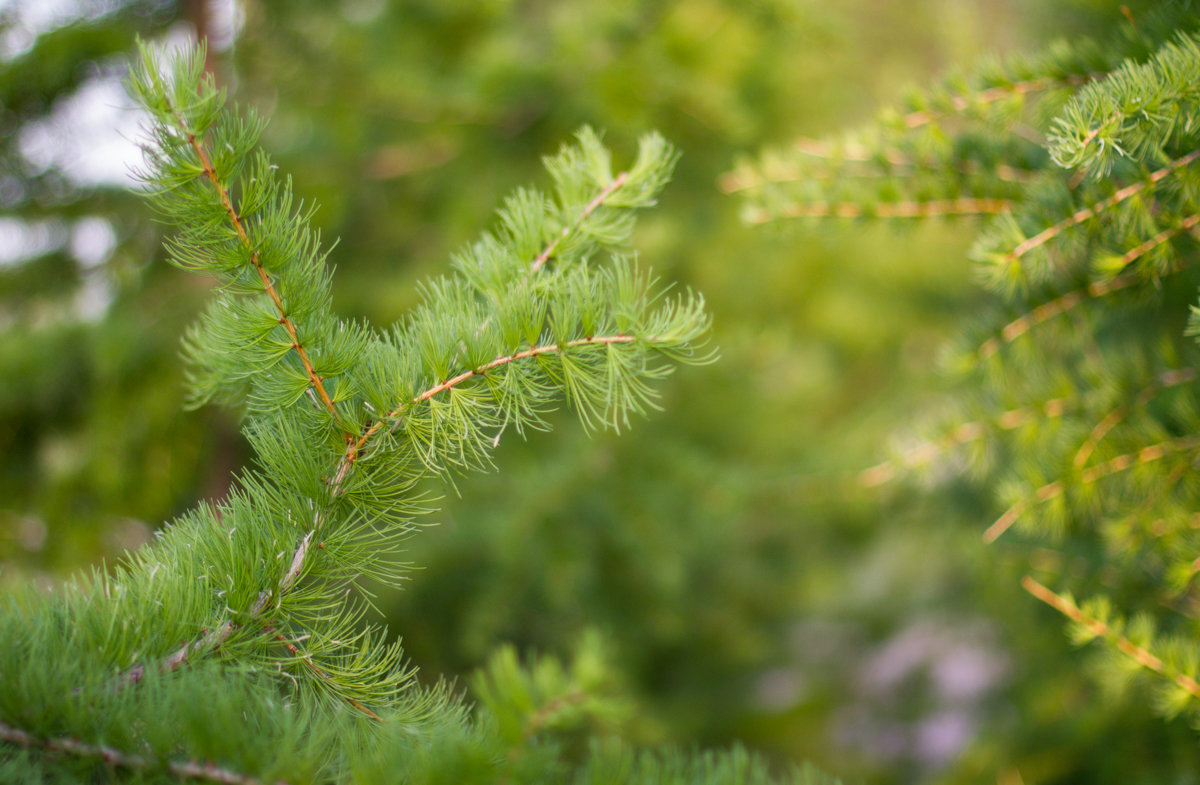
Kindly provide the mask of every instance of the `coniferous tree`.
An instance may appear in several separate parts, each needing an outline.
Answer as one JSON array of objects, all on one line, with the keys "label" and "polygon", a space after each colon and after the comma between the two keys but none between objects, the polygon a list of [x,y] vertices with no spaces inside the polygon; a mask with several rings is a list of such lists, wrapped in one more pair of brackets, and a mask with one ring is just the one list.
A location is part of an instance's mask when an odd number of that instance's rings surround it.
[{"label": "coniferous tree", "polygon": [[[914,97],[903,113],[887,113],[875,127],[831,141],[799,140],[791,150],[768,152],[725,176],[724,190],[747,193],[745,217],[751,223],[803,218],[912,219],[934,216],[980,216],[982,227],[970,255],[996,299],[945,357],[952,393],[936,403],[940,415],[919,444],[856,476],[859,487],[875,487],[916,471],[968,475],[995,494],[997,518],[981,530],[987,543],[1022,541],[1029,572],[1020,582],[1026,590],[1070,618],[1075,641],[1107,640],[1102,681],[1120,693],[1133,678],[1148,681],[1161,714],[1199,716],[1194,588],[1199,569],[1195,464],[1200,444],[1196,295],[1200,203],[1200,20],[1190,3],[1172,3],[1139,18],[1128,12],[1119,35],[1101,45],[1078,41],[1053,47],[1040,57],[995,64]],[[1072,592],[1092,598],[1079,605]]]},{"label": "coniferous tree", "polygon": [[[667,296],[659,283],[625,256],[635,209],[648,207],[669,176],[676,155],[659,135],[646,136],[630,169],[614,175],[608,153],[589,129],[547,162],[555,187],[553,196],[521,189],[501,209],[499,227],[454,258],[455,273],[426,283],[415,312],[387,332],[337,318],[330,310],[328,252],[308,223],[312,207],[298,202],[256,140],[264,125],[253,112],[232,113],[204,70],[202,48],[165,63],[147,49],[131,86],[152,116],[144,178],[155,210],[177,230],[167,244],[174,264],[217,279],[215,299],[184,342],[194,404],[218,401],[237,408],[258,459],[224,500],[201,504],[114,570],[80,577],[56,593],[18,592],[0,610],[0,777],[7,781],[204,780],[222,782],[393,781],[768,782],[765,765],[740,751],[717,756],[634,752],[604,727],[623,710],[609,690],[599,644],[586,642],[569,668],[545,659],[523,670],[512,651],[501,651],[474,681],[482,706],[473,714],[447,686],[420,687],[383,630],[364,621],[370,599],[353,591],[362,578],[398,581],[397,548],[429,501],[418,493],[422,481],[484,467],[502,431],[544,427],[544,414],[562,398],[575,408],[586,427],[621,427],[655,401],[654,383],[677,362],[700,362],[708,320],[698,295]],[[825,780],[806,769],[789,776],[799,783]]]}]

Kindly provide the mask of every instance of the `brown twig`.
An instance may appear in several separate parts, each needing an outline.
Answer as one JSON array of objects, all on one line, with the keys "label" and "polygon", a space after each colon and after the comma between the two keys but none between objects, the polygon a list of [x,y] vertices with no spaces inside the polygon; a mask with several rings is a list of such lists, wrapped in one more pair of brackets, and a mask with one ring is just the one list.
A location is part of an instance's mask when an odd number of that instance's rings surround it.
[{"label": "brown twig", "polygon": [[182,117],[177,116],[180,127],[199,159],[204,173],[218,193],[220,199],[241,242],[250,253],[250,261],[258,274],[268,295],[276,308],[280,324],[284,327],[290,338],[312,387],[330,414],[337,418],[336,409],[323,384],[322,380],[311,363],[294,323],[288,316],[284,305],[248,236],[242,220],[232,202],[229,192],[217,177],[203,140],[191,132]]},{"label": "brown twig", "polygon": [[614,193],[626,184],[629,176],[629,172],[621,172],[585,207],[572,225],[563,228],[559,236],[555,238],[531,264],[530,272],[536,272],[541,269],[553,254],[559,244],[571,234],[578,230],[582,223]]},{"label": "brown twig", "polygon": [[[1093,77],[1086,76],[1071,76],[1061,79],[1039,79],[1017,82],[1004,86],[998,86],[968,95],[957,95],[950,98],[952,111],[961,112],[973,106],[991,103],[1011,96],[1022,95],[1047,89],[1057,83],[1075,86],[1086,83]],[[931,109],[911,112],[904,117],[905,127],[914,128],[932,122],[942,112]]]},{"label": "brown twig", "polygon": [[[1193,434],[1146,447],[1134,452],[1121,455],[1080,472],[1079,479],[1082,484],[1091,484],[1099,480],[1130,468],[1158,460],[1169,454],[1188,450],[1200,446],[1200,435]],[[1060,479],[1037,488],[1033,495],[1014,504],[983,533],[985,543],[992,543],[1010,528],[1024,512],[1034,505],[1061,496],[1068,487]]]},{"label": "brown twig", "polygon": [[[721,174],[716,182],[722,193],[735,193],[768,184],[768,182],[794,182],[811,179],[830,180],[850,177],[863,179],[886,178],[893,174],[882,168],[859,167],[856,171],[831,167],[812,169],[785,162],[773,162],[758,169],[742,168]],[[1010,182],[1027,182],[1036,178],[1037,174],[1024,169],[1017,169],[1002,163],[989,171],[969,161],[962,166],[954,168],[955,172],[966,175],[981,174],[995,174],[998,179]],[[885,150],[883,155],[890,165],[897,168],[912,169],[920,165],[914,160],[893,160]],[[845,161],[856,163],[870,163],[871,157],[845,157]],[[829,157],[834,157],[831,151]]]},{"label": "brown twig", "polygon": [[[978,351],[979,359],[987,359],[996,353],[1002,344],[1010,343],[1036,326],[1083,303],[1090,298],[1098,298],[1131,286],[1138,281],[1138,276],[1130,271],[1102,281],[1094,282],[1083,288],[1069,292],[1036,308],[1006,324],[1001,330],[1000,335],[983,342]],[[1180,223],[1161,232],[1125,252],[1119,259],[1120,268],[1126,268],[1140,257],[1185,231],[1191,230],[1200,223],[1200,213],[1183,219]]]},{"label": "brown twig", "polygon": [[635,339],[631,336],[619,334],[612,336],[597,336],[579,339],[561,344],[536,346],[508,355],[500,356],[477,368],[463,372],[428,389],[411,399],[400,404],[385,417],[376,421],[348,449],[332,482],[335,488],[340,488],[345,476],[372,437],[388,423],[397,421],[407,408],[453,388],[474,377],[483,375],[490,371],[516,361],[586,345],[609,345],[621,343],[632,343]]},{"label": "brown twig", "polygon": [[[301,651],[292,641],[274,628],[270,622],[263,624],[264,629],[268,632],[311,671],[320,678],[332,683],[333,679],[330,675],[314,663],[310,655]],[[382,722],[382,718],[370,709],[355,699],[343,696],[350,705],[375,721]]]},{"label": "brown twig", "polygon": [[1122,188],[1109,197],[1091,206],[1076,211],[1072,216],[1051,226],[1034,236],[1026,239],[1005,255],[1006,260],[1013,261],[1060,235],[1067,230],[1130,198],[1149,186],[1156,184],[1176,170],[1190,164],[1200,156],[1200,150],[1196,150],[1175,160],[1138,182]]},{"label": "brown twig", "polygon": [[[970,421],[957,426],[941,439],[928,441],[906,451],[897,459],[883,462],[858,473],[857,478],[860,485],[867,488],[879,486],[895,478],[897,468],[912,468],[931,461],[939,455],[955,447],[985,436],[987,432],[985,423],[977,421]],[[995,426],[1003,430],[1014,429],[1041,416],[1052,417],[1061,416],[1066,409],[1067,399],[1059,398],[1050,400],[1040,406],[1028,406],[1002,412],[995,420]]]},{"label": "brown twig", "polygon": [[1021,582],[1022,588],[1036,598],[1049,605],[1096,636],[1112,641],[1118,650],[1142,666],[1158,673],[1169,679],[1194,697],[1200,698],[1200,684],[1187,675],[1167,666],[1162,659],[1146,649],[1134,643],[1124,636],[1116,634],[1107,624],[1085,613],[1072,601],[1048,588],[1029,576],[1025,576]]},{"label": "brown twig", "polygon": [[[260,780],[220,766],[214,763],[189,760],[160,761],[128,753],[107,745],[89,744],[70,737],[41,738],[0,721],[0,739],[19,746],[86,758],[98,758],[109,766],[140,771],[163,766],[174,775],[182,779],[197,779],[229,785],[263,785]],[[288,785],[282,780],[278,780],[274,785]]]},{"label": "brown twig", "polygon": [[1076,469],[1083,467],[1103,438],[1118,424],[1122,421],[1131,408],[1136,409],[1146,405],[1160,390],[1195,380],[1197,374],[1194,368],[1182,368],[1164,373],[1142,390],[1133,403],[1120,406],[1107,414],[1093,429],[1088,438],[1077,452],[1072,462]]},{"label": "brown twig", "polygon": [[911,218],[956,215],[996,214],[1011,210],[1013,204],[1010,200],[992,199],[959,198],[961,199],[900,202],[881,202],[868,206],[848,202],[830,203],[788,204],[776,212],[765,208],[757,208],[747,212],[746,221],[751,224],[761,224],[779,217],[790,218],[820,218],[835,217],[854,218],[868,216],[883,218]]}]

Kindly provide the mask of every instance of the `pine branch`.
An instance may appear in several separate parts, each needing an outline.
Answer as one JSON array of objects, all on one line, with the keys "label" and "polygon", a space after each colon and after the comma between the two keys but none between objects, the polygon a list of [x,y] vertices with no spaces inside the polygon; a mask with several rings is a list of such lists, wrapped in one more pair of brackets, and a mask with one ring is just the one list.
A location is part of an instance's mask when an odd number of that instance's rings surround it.
[{"label": "pine branch", "polygon": [[608,198],[625,185],[629,177],[629,172],[620,172],[592,201],[587,204],[574,223],[570,226],[563,228],[561,234],[552,241],[538,256],[531,265],[531,272],[537,273],[552,256],[560,243],[578,230],[589,216],[605,203]]},{"label": "pine branch", "polygon": [[[954,427],[940,439],[927,441],[907,450],[898,458],[880,463],[858,473],[857,482],[867,488],[878,486],[895,479],[898,469],[912,469],[931,462],[939,456],[956,447],[986,437],[989,426],[981,421],[970,421]],[[1041,417],[1060,417],[1071,401],[1062,397],[1047,401],[1039,406],[1028,406],[1008,410],[1000,414],[991,425],[1001,430],[1012,430]]]},{"label": "pine branch", "polygon": [[[263,785],[260,780],[212,763],[187,760],[159,761],[128,753],[107,745],[89,744],[70,737],[48,738],[39,738],[0,720],[0,739],[23,747],[82,758],[96,758],[109,766],[136,771],[148,771],[165,767],[172,775],[184,780],[203,780],[228,785]],[[288,785],[284,780],[277,780],[274,785]]]},{"label": "pine branch", "polygon": [[1137,182],[1120,189],[1109,197],[1089,207],[1081,208],[1069,217],[1051,226],[1022,242],[1002,257],[1006,261],[1013,262],[1033,250],[1058,237],[1071,228],[1098,216],[1103,212],[1138,194],[1147,188],[1156,184],[1180,168],[1188,166],[1200,157],[1200,150],[1196,150],[1174,160]]},{"label": "pine branch", "polygon": [[279,322],[286,330],[292,341],[292,347],[296,352],[310,381],[311,385],[332,417],[337,420],[337,411],[324,386],[322,378],[316,372],[300,339],[297,328],[287,313],[282,301],[260,259],[246,231],[244,224],[233,204],[228,190],[218,178],[203,140],[198,138],[190,129],[179,111],[171,107],[181,131],[201,162],[204,174],[215,189],[242,244],[250,254],[250,260],[278,314]]},{"label": "pine branch", "polygon": [[1143,390],[1132,403],[1118,407],[1107,414],[1092,430],[1082,446],[1078,450],[1073,460],[1073,466],[1077,469],[1081,469],[1106,435],[1125,418],[1129,411],[1139,409],[1149,402],[1160,390],[1192,381],[1198,377],[1194,368],[1182,368],[1162,374]]},{"label": "pine branch", "polygon": [[[1017,82],[985,89],[977,92],[952,96],[949,100],[949,110],[956,112],[963,112],[971,108],[992,103],[1009,98],[1042,91],[1055,87],[1076,87],[1103,76],[1103,73],[1089,75],[1071,75],[1055,78],[1043,78]],[[931,109],[910,112],[902,118],[903,125],[909,129],[916,128],[930,123],[946,112]]]},{"label": "pine branch", "polygon": [[[310,655],[306,654],[299,649],[294,642],[276,630],[271,622],[263,623],[263,628],[285,647],[287,651],[304,664],[307,669],[320,679],[329,682],[334,682],[333,677],[315,663]],[[347,703],[376,722],[383,722],[382,718],[372,710],[355,699],[346,697]]]},{"label": "pine branch", "polygon": [[832,203],[790,204],[773,211],[766,208],[749,209],[742,214],[749,224],[762,224],[780,217],[789,218],[824,218],[833,217],[852,218],[867,217],[890,218],[918,218],[938,216],[991,214],[1009,212],[1014,204],[1007,200],[995,199],[959,198],[961,199],[900,202],[881,202],[868,206],[850,202]]},{"label": "pine branch", "polygon": [[1085,613],[1069,598],[1056,593],[1029,576],[1025,576],[1021,582],[1022,587],[1036,598],[1047,604],[1087,630],[1094,636],[1109,640],[1119,651],[1141,666],[1157,673],[1170,680],[1193,697],[1200,698],[1200,684],[1193,678],[1166,665],[1163,660],[1145,648],[1137,645],[1124,636],[1116,633],[1106,624],[1100,620]]},{"label": "pine branch", "polygon": [[[1090,484],[1117,473],[1158,460],[1170,454],[1194,449],[1200,445],[1200,435],[1194,434],[1151,445],[1134,452],[1121,455],[1103,463],[1081,471],[1078,476],[1080,484]],[[1065,481],[1058,480],[1039,487],[1030,497],[1022,500],[1013,505],[985,531],[983,538],[986,543],[992,543],[1007,531],[1032,506],[1062,496],[1068,487]]]}]

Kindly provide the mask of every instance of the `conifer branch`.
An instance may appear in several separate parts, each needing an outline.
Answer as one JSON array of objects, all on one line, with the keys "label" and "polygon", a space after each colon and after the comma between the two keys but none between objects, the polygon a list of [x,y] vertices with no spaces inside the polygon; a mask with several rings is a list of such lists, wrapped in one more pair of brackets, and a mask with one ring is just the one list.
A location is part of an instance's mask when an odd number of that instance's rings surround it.
[{"label": "conifer branch", "polygon": [[1198,377],[1194,368],[1182,368],[1162,374],[1143,390],[1132,403],[1118,407],[1109,413],[1094,427],[1085,443],[1078,450],[1073,460],[1073,464],[1076,469],[1082,468],[1101,441],[1115,426],[1121,422],[1130,410],[1140,408],[1150,401],[1160,390],[1191,381]]},{"label": "conifer branch", "polygon": [[1104,622],[1087,614],[1068,598],[1053,591],[1027,575],[1021,581],[1022,588],[1036,598],[1047,604],[1087,630],[1094,636],[1104,638],[1113,643],[1118,650],[1142,666],[1155,672],[1169,679],[1193,697],[1200,698],[1200,684],[1193,678],[1170,667],[1160,658],[1145,648],[1137,645],[1124,636],[1116,633]]},{"label": "conifer branch", "polygon": [[[1029,312],[1011,321],[1002,328],[999,335],[989,339],[981,344],[977,352],[979,359],[984,360],[994,355],[1003,344],[1010,343],[1036,326],[1076,307],[1090,298],[1098,298],[1123,289],[1137,283],[1141,276],[1130,271],[1105,280],[1092,282],[1085,287],[1070,292],[1038,306]],[[1192,229],[1200,223],[1200,214],[1193,214],[1125,252],[1118,258],[1114,267],[1121,269],[1127,267],[1139,258],[1184,232]]]},{"label": "conifer branch", "polygon": [[335,495],[339,493],[348,472],[373,437],[388,423],[395,424],[409,407],[455,387],[470,379],[516,361],[587,345],[609,345],[635,342],[635,337],[618,334],[611,336],[596,336],[573,340],[560,345],[556,344],[536,346],[507,356],[498,357],[478,368],[466,371],[429,388],[408,401],[402,402],[385,417],[375,421],[348,449],[341,461],[332,482]]},{"label": "conifer branch", "polygon": [[[187,760],[160,761],[128,753],[106,745],[86,743],[71,737],[40,738],[4,722],[0,721],[0,739],[18,746],[82,758],[97,758],[109,766],[137,771],[143,771],[164,767],[173,775],[181,779],[204,780],[225,785],[263,785],[260,780],[210,762]],[[278,780],[274,785],[288,785],[282,780]]]},{"label": "conifer branch", "polygon": [[777,218],[821,218],[836,217],[849,218],[868,217],[891,218],[917,218],[938,216],[994,214],[1010,211],[1014,205],[1011,201],[1002,199],[962,198],[958,199],[899,202],[882,202],[868,207],[853,202],[789,204],[774,212],[765,208],[750,209],[743,216],[749,224],[762,224]]},{"label": "conifer branch", "polygon": [[629,172],[620,172],[591,202],[587,204],[573,224],[563,228],[559,236],[547,245],[531,265],[530,271],[535,273],[540,270],[551,257],[561,242],[579,229],[583,222],[611,196],[625,184],[629,177]]},{"label": "conifer branch", "polygon": [[[758,169],[743,168],[723,173],[718,179],[718,187],[724,194],[732,194],[769,184],[804,182],[812,179],[821,180],[833,180],[849,176],[863,179],[892,177],[894,173],[880,167],[863,167],[850,171],[835,168],[811,169],[785,162],[773,162]],[[968,161],[951,169],[961,175],[993,175],[1000,180],[1016,183],[1030,182],[1036,177],[1035,173],[1000,163],[988,169]],[[897,169],[911,170],[919,168],[923,165],[905,157],[898,151],[888,149],[882,152],[882,156],[888,165]],[[867,156],[863,146],[861,157],[846,155],[840,160],[857,163],[872,163],[873,159]],[[830,149],[825,158],[837,159]],[[815,145],[823,144],[818,140],[810,140]]]},{"label": "conifer branch", "polygon": [[[1099,480],[1130,468],[1159,460],[1169,454],[1190,450],[1200,446],[1200,435],[1193,434],[1146,447],[1134,452],[1121,455],[1080,472],[1078,478],[1081,484],[1092,484]],[[1061,479],[1039,487],[1033,495],[1014,504],[984,532],[983,538],[986,543],[992,543],[1008,530],[1022,514],[1036,504],[1056,498],[1064,494],[1068,486]]]},{"label": "conifer branch", "polygon": [[1072,291],[1036,307],[1029,312],[1011,321],[1001,328],[999,336],[995,336],[982,343],[977,351],[978,359],[985,360],[992,356],[1000,349],[1001,345],[1010,343],[1033,328],[1051,319],[1076,307],[1090,298],[1096,298],[1125,288],[1137,282],[1138,277],[1131,273],[1127,273],[1102,281],[1094,282],[1083,288]]},{"label": "conifer branch", "polygon": [[1196,150],[1170,162],[1165,166],[1151,173],[1144,179],[1120,189],[1109,197],[1091,206],[1079,210],[1069,217],[1028,238],[1003,256],[1006,261],[1015,261],[1029,252],[1043,245],[1073,227],[1097,216],[1104,211],[1130,198],[1150,186],[1154,185],[1177,170],[1190,164],[1200,157],[1200,150]]},{"label": "conifer branch", "polygon": [[[896,477],[898,468],[911,469],[930,462],[942,454],[958,446],[985,437],[988,428],[982,421],[970,421],[956,426],[940,439],[924,442],[906,451],[896,459],[882,462],[858,473],[857,480],[862,487],[870,488],[885,484]],[[1003,430],[1011,430],[1043,416],[1048,417],[1060,417],[1067,407],[1068,400],[1063,397],[1050,400],[1039,406],[1027,406],[1005,411],[996,418],[994,426]]]},{"label": "conifer branch", "polygon": [[[1099,75],[1084,76],[1080,75],[1071,75],[1063,77],[1038,79],[1014,82],[1008,85],[997,86],[968,95],[955,95],[950,98],[950,109],[955,112],[962,112],[974,106],[984,105],[1008,98],[1041,91],[1058,86],[1078,86],[1084,84]],[[932,122],[944,113],[931,109],[910,112],[904,116],[903,122],[906,127],[912,129]]]},{"label": "conifer branch", "polygon": [[176,117],[182,132],[200,160],[204,173],[215,189],[241,242],[250,253],[250,260],[279,316],[279,321],[286,331],[309,379],[311,385],[332,417],[337,418],[336,409],[324,386],[323,381],[310,361],[306,350],[300,339],[296,326],[288,315],[281,298],[262,264],[258,253],[254,248],[241,219],[233,204],[227,188],[220,182],[202,139],[198,139],[191,131],[181,116],[176,111]]},{"label": "conifer branch", "polygon": [[[281,643],[286,649],[290,653],[306,666],[312,673],[322,680],[333,683],[333,678],[313,661],[312,657],[299,649],[294,642],[275,629],[272,623],[268,622],[263,625],[264,630],[271,634],[275,640]],[[381,717],[363,704],[351,697],[345,697],[346,701],[354,708],[377,722],[384,722]]]}]

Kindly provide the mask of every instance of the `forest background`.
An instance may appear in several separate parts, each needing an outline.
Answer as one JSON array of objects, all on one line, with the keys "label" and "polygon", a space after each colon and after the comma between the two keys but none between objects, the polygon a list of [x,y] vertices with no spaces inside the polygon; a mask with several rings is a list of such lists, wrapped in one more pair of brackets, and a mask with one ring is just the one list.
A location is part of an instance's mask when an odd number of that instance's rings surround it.
[{"label": "forest background", "polygon": [[1082,2],[715,0],[588,2],[93,2],[0,4],[0,587],[34,579],[51,585],[73,571],[117,558],[199,499],[221,495],[248,455],[232,415],[214,408],[184,412],[178,337],[197,312],[208,287],[166,267],[159,230],[130,189],[112,128],[137,129],[118,88],[136,35],[169,42],[207,34],[212,69],[238,100],[272,117],[263,142],[303,196],[321,204],[314,221],[337,245],[336,311],[382,324],[397,320],[415,301],[414,286],[488,225],[503,194],[542,177],[541,160],[586,123],[627,156],[641,133],[657,128],[685,154],[659,207],[642,218],[635,243],[641,259],[665,277],[706,294],[721,361],[679,373],[668,382],[663,410],[618,436],[568,427],[501,444],[497,473],[463,478],[410,546],[415,570],[403,591],[376,598],[424,679],[465,674],[506,641],[524,652],[567,653],[593,628],[607,641],[638,709],[631,734],[645,742],[724,745],[737,740],[778,760],[806,760],[864,782],[1198,782],[1200,767],[1193,729],[1154,716],[1140,693],[1100,696],[1083,657],[1062,634],[1063,620],[1019,589],[1029,546],[983,545],[979,534],[998,514],[990,495],[959,474],[915,475],[875,486],[860,474],[921,433],[921,421],[944,404],[937,360],[986,297],[964,255],[977,226],[971,219],[897,224],[826,222],[747,227],[723,177],[742,155],[866,123],[906,88],[991,55],[1035,52],[1055,38],[1102,37],[1153,5]]}]

